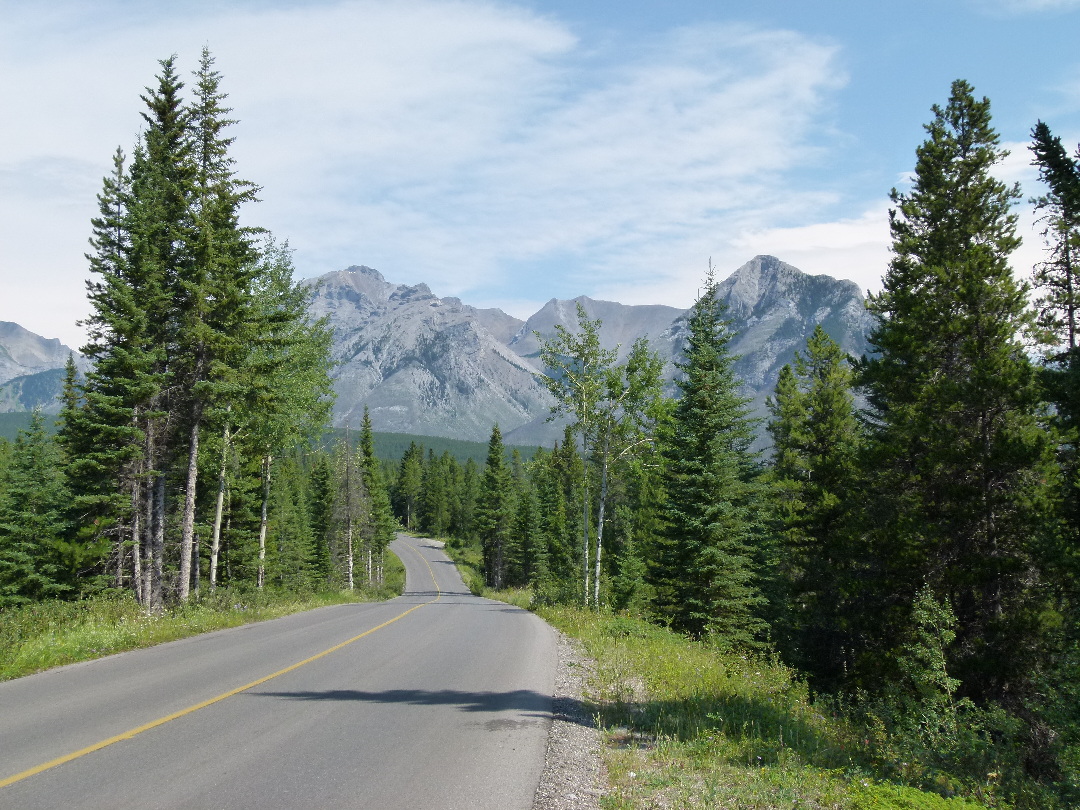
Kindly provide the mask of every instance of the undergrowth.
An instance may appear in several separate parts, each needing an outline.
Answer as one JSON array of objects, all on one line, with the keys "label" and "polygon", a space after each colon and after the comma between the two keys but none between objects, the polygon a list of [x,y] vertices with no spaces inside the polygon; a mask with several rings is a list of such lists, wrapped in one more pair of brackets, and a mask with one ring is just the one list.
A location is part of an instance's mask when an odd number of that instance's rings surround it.
[{"label": "undergrowth", "polygon": [[871,808],[875,810],[972,810],[982,807],[1011,807],[988,783],[984,790],[960,797],[952,784],[937,794],[896,780],[879,768],[864,729],[837,706],[814,698],[794,672],[773,658],[725,652],[642,621],[566,607],[543,607],[537,611],[555,627],[580,640],[598,664],[589,697],[606,739],[605,758],[610,788],[602,803],[605,810],[653,807],[782,808]]},{"label": "undergrowth", "polygon": [[980,709],[954,696],[954,683],[934,661],[933,625],[948,621],[926,606],[925,639],[914,639],[907,668],[918,700],[862,696],[845,700],[811,693],[804,679],[774,656],[731,653],[638,619],[557,604],[524,590],[495,592],[483,586],[480,555],[476,548],[446,546],[474,593],[532,609],[559,630],[581,641],[597,667],[588,689],[586,713],[598,718],[605,742],[604,757],[609,788],[601,803],[604,810],[635,810],[639,808],[811,808],[835,810],[1035,810],[1076,807],[1075,768],[1056,784],[1027,776],[1020,722],[1000,710]]},{"label": "undergrowth", "polygon": [[201,592],[185,604],[172,606],[159,613],[148,613],[137,604],[130,593],[114,591],[77,601],[48,601],[0,609],[0,680],[6,680],[58,666],[88,660],[123,651],[150,646],[202,633],[275,618],[328,605],[390,598],[401,593],[404,582],[404,567],[394,555],[388,553],[385,565],[385,585],[378,589],[297,593],[271,589],[244,589],[220,588],[213,593]]}]

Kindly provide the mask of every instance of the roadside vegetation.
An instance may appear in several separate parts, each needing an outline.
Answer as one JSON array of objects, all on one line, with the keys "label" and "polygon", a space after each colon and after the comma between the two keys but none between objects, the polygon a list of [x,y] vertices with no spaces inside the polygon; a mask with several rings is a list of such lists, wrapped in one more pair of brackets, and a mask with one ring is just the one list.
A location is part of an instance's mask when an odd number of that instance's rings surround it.
[{"label": "roadside vegetation", "polygon": [[146,612],[128,592],[112,592],[77,601],[50,600],[0,608],[0,682],[58,666],[89,660],[124,651],[151,646],[198,634],[276,618],[325,606],[388,599],[401,594],[404,584],[404,567],[392,552],[386,558],[384,583],[381,587],[313,592],[295,592],[278,589],[228,588],[196,595],[186,603],[175,605],[156,614]]},{"label": "roadside vegetation", "polygon": [[577,642],[597,664],[585,698],[586,712],[597,720],[602,739],[607,794],[601,800],[603,810],[642,810],[646,808],[738,808],[742,810],[773,810],[777,808],[819,808],[823,810],[975,810],[979,808],[1038,808],[1062,806],[1057,792],[1026,777],[1018,739],[1007,745],[1008,723],[972,710],[963,716],[920,716],[914,723],[897,704],[863,695],[846,701],[814,693],[800,675],[774,655],[735,652],[693,639],[639,618],[569,606],[538,605],[529,589],[493,590],[482,585],[476,554],[449,547],[466,582],[476,594],[530,609]]},{"label": "roadside vegetation", "polygon": [[910,182],[889,194],[892,250],[881,290],[866,303],[873,320],[867,357],[848,358],[822,322],[779,374],[766,425],[755,419],[734,370],[737,341],[712,267],[686,319],[672,392],[660,358],[645,339],[617,350],[601,341],[600,323],[579,306],[576,323],[540,337],[539,365],[565,432],[553,448],[509,452],[494,424],[483,460],[410,440],[399,461],[378,459],[367,411],[356,448],[351,432],[322,448],[332,403],[329,327],[309,315],[307,289],[293,281],[289,248],[238,224],[257,188],[233,174],[229,113],[211,55],[204,50],[189,98],[171,57],[146,93],[143,132],[130,159],[118,150],[91,226],[87,376],[68,364],[57,434],[38,412],[12,443],[0,439],[0,614],[11,667],[33,668],[178,633],[305,601],[312,593],[377,590],[388,583],[386,548],[398,528],[446,538],[472,589],[532,607],[581,640],[600,665],[592,697],[609,741],[610,808],[648,806],[957,808],[969,804],[1024,810],[1080,806],[1080,284],[1080,162],[1041,121],[1031,131],[1047,253],[1028,283],[1014,275],[1020,189],[997,179],[1005,156],[986,100],[960,79],[926,126]]}]

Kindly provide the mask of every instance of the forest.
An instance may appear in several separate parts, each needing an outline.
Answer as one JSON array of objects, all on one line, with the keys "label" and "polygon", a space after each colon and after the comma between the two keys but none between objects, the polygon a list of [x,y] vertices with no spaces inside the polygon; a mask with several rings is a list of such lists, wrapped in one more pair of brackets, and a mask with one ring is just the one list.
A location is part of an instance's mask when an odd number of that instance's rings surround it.
[{"label": "forest", "polygon": [[[356,436],[327,441],[332,399],[329,327],[308,315],[305,289],[294,280],[288,245],[240,221],[259,188],[235,176],[225,96],[210,53],[203,51],[188,103],[173,59],[167,59],[143,99],[144,128],[129,158],[118,149],[91,225],[88,342],[82,351],[94,364],[84,380],[69,363],[55,438],[39,413],[14,443],[0,441],[0,615],[46,600],[85,600],[122,590],[150,613],[222,589],[349,590],[381,582],[387,545],[399,528],[445,539],[456,555],[473,555],[490,590],[525,589],[533,605],[567,604],[649,620],[723,652],[776,658],[797,672],[815,693],[863,716],[947,773],[982,773],[995,806],[1075,806],[1080,772],[1080,358],[1074,257],[1080,248],[1080,163],[1042,121],[1031,130],[1046,258],[1028,282],[1014,277],[1009,258],[1021,242],[1014,208],[1022,193],[993,174],[1005,155],[991,122],[989,102],[960,80],[926,126],[910,188],[890,192],[892,251],[881,291],[867,300],[875,323],[867,357],[849,358],[820,326],[779,378],[766,425],[752,419],[733,368],[732,336],[711,266],[690,316],[675,398],[664,394],[661,361],[643,339],[622,360],[599,344],[600,325],[579,308],[577,325],[543,341],[544,380],[567,427],[562,441],[525,458],[506,449],[495,424],[483,463],[413,446],[391,463],[376,459],[369,418]],[[763,430],[771,441],[764,454],[752,449]]]}]

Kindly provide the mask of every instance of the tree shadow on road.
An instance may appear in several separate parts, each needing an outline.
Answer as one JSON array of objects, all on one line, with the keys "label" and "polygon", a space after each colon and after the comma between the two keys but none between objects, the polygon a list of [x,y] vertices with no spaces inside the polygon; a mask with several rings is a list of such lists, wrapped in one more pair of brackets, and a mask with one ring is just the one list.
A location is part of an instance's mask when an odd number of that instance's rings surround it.
[{"label": "tree shadow on road", "polygon": [[562,697],[554,700],[551,696],[531,690],[515,690],[504,692],[476,692],[456,690],[425,690],[398,689],[375,692],[356,690],[301,691],[287,692],[256,692],[252,696],[273,697],[290,700],[364,702],[389,704],[393,703],[422,706],[456,706],[463,712],[500,712],[510,710],[525,712],[537,717],[545,717],[553,714],[560,719],[582,718],[582,725],[590,725],[587,720],[589,714],[579,702]]}]

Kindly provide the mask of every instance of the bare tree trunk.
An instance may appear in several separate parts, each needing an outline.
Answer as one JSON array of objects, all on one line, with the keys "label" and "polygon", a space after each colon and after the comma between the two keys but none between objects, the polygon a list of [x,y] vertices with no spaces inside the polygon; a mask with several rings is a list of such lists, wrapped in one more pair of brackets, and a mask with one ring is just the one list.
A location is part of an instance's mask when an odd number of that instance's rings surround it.
[{"label": "bare tree trunk", "polygon": [[270,493],[272,455],[268,454],[263,458],[263,493],[259,539],[257,587],[261,590],[264,586],[265,576],[266,543],[268,520],[268,504]]},{"label": "bare tree trunk", "polygon": [[587,467],[588,461],[583,456],[583,467],[584,471],[582,483],[583,525],[583,563],[584,585],[584,603],[587,608],[589,601],[590,570],[589,527],[589,497]]},{"label": "bare tree trunk", "polygon": [[353,537],[353,521],[351,515],[349,515],[346,534],[347,544],[347,587],[351,592],[354,588],[354,560]]},{"label": "bare tree trunk", "polygon": [[209,569],[209,586],[212,593],[216,589],[218,562],[220,551],[221,530],[226,482],[228,451],[230,440],[230,427],[227,422],[224,430],[221,463],[219,468],[218,489],[216,500],[211,543]]},{"label": "bare tree trunk", "polygon": [[198,534],[193,534],[191,567],[192,579],[191,591],[197,595],[200,589],[201,567],[199,540]]},{"label": "bare tree trunk", "polygon": [[145,608],[152,609],[153,582],[155,563],[153,532],[154,500],[154,482],[152,478],[147,478],[143,487],[142,500],[144,513],[142,531],[142,542],[145,560],[143,574],[141,603]]},{"label": "bare tree trunk", "polygon": [[143,571],[141,548],[142,543],[141,498],[141,486],[137,468],[132,477],[132,532],[133,588],[138,604],[144,604]]},{"label": "bare tree trunk", "polygon": [[152,502],[152,547],[153,561],[151,570],[149,607],[153,610],[158,610],[162,608],[164,603],[163,594],[163,567],[165,540],[165,517],[166,483],[165,473],[159,471],[155,473]]},{"label": "bare tree trunk", "polygon": [[607,499],[609,436],[605,435],[602,451],[601,464],[600,498],[598,506],[598,523],[595,560],[594,587],[594,606],[599,610],[600,602],[601,563],[606,497]]},{"label": "bare tree trunk", "polygon": [[198,467],[199,436],[201,417],[201,407],[196,405],[189,436],[189,447],[185,497],[182,519],[180,553],[180,567],[178,589],[178,597],[181,602],[187,601],[190,592],[195,511],[196,490]]}]

